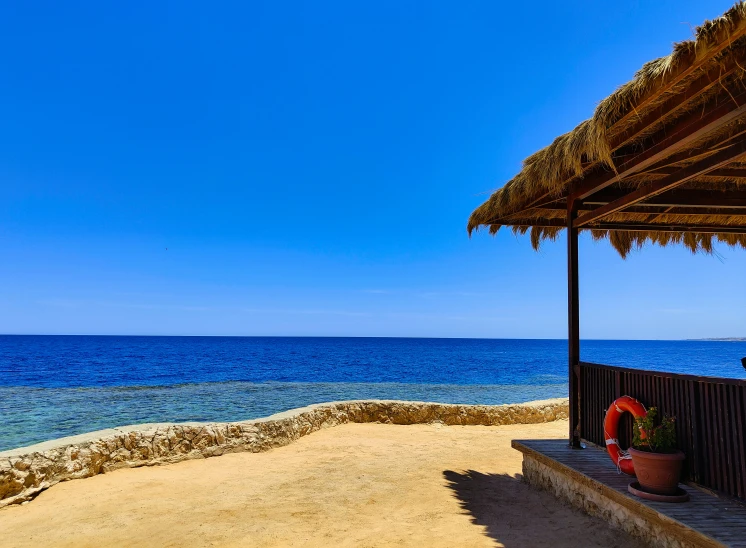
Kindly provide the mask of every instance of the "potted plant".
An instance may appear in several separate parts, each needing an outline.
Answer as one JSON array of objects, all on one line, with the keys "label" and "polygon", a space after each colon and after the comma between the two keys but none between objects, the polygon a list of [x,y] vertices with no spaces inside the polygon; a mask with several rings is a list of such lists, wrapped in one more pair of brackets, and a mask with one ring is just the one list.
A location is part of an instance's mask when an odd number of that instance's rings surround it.
[{"label": "potted plant", "polygon": [[635,418],[634,428],[633,445],[629,450],[633,462],[635,474],[641,487],[651,493],[661,495],[676,495],[678,488],[678,484],[685,456],[676,446],[675,423],[675,417],[663,416],[658,425],[654,423],[659,410],[652,406],[644,417]]}]

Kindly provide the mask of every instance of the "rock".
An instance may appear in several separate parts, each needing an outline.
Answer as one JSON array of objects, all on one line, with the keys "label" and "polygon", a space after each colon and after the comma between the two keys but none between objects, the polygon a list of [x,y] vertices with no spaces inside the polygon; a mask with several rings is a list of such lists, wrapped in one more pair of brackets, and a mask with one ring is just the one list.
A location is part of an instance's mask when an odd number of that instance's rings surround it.
[{"label": "rock", "polygon": [[233,452],[260,452],[283,446],[320,429],[347,423],[373,422],[402,425],[420,424],[493,426],[508,424],[527,424],[566,419],[568,415],[568,399],[555,399],[516,405],[485,406],[394,401],[351,401],[320,404],[278,414],[268,418],[242,422],[205,424],[193,423],[130,426],[72,437],[0,453],[0,507],[29,501],[40,492],[61,481],[88,477],[116,469],[172,463],[190,459],[211,457]]}]

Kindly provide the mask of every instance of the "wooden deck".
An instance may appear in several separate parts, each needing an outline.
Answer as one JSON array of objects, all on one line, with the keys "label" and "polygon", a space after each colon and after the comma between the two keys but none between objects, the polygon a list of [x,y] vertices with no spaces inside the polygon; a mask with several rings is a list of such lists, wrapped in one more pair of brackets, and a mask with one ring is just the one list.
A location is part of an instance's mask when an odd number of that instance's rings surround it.
[{"label": "wooden deck", "polygon": [[721,546],[746,547],[746,507],[730,499],[719,498],[694,487],[685,486],[691,498],[689,502],[679,504],[659,503],[642,500],[628,493],[627,486],[635,478],[619,473],[606,452],[598,447],[591,446],[584,450],[569,449],[567,440],[514,440],[511,446],[556,471],[568,476],[582,485],[589,487],[644,519],[670,530],[678,538],[685,539],[697,546]]}]

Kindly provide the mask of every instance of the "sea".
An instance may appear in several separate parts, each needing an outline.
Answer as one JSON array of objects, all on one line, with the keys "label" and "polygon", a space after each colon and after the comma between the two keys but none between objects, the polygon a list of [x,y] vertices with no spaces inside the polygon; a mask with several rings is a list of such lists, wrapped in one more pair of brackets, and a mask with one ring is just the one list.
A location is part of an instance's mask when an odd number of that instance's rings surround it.
[{"label": "sea", "polygon": [[[62,437],[112,427],[150,422],[233,421],[252,419],[319,402],[373,398],[472,404],[503,404],[567,396],[567,340],[380,338],[56,336],[28,336],[0,335],[0,451]],[[644,369],[744,379],[746,374],[739,360],[746,355],[746,341],[633,341],[587,340],[581,343],[581,356],[584,361]]]}]

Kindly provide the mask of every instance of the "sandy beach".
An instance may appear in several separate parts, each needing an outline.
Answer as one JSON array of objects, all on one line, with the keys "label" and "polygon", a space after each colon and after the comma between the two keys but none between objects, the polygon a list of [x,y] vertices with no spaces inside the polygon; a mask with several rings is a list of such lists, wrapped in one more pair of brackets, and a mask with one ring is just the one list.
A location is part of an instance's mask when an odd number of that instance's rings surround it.
[{"label": "sandy beach", "polygon": [[475,426],[351,424],[321,430],[288,446],[261,453],[239,453],[163,466],[119,470],[100,476],[57,484],[29,503],[0,510],[0,546],[457,546],[637,546],[636,541],[596,519],[564,506],[548,493],[535,490],[520,481],[521,457],[510,445],[511,438],[565,437],[567,421],[542,424],[492,427]]}]

